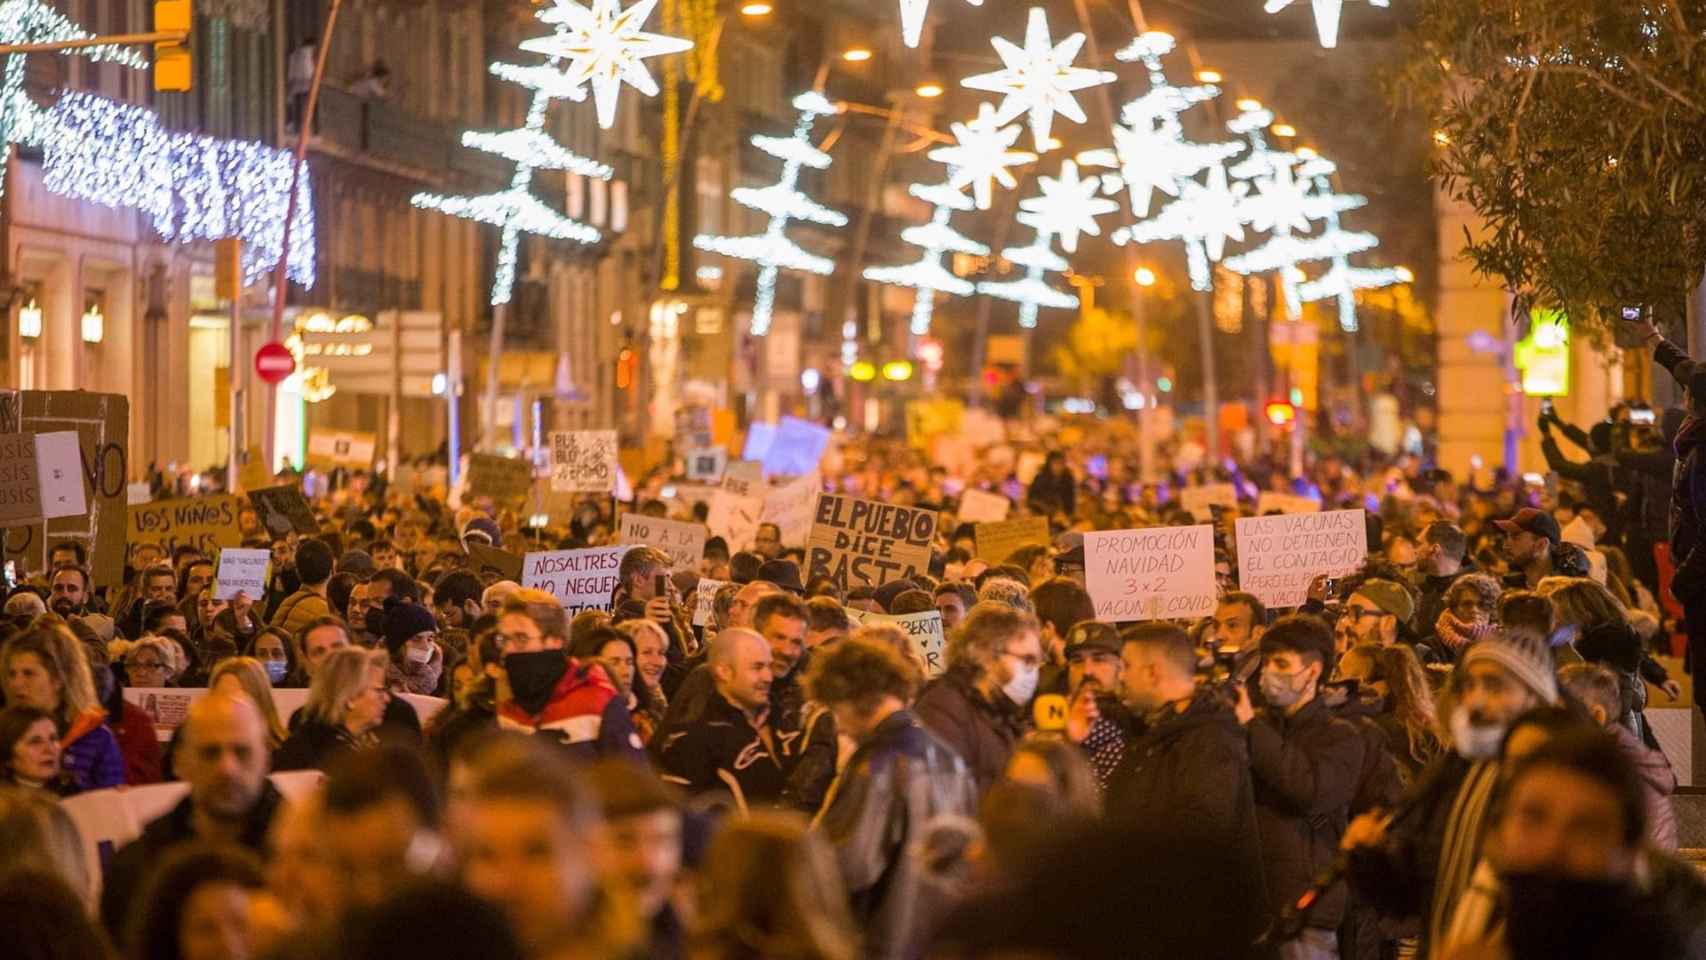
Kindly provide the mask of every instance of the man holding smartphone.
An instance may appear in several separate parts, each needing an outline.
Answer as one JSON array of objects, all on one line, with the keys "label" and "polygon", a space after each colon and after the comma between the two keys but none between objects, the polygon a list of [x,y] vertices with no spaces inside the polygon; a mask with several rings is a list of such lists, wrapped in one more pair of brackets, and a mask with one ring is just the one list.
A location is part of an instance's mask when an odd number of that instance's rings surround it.
[{"label": "man holding smartphone", "polygon": [[653,547],[634,547],[623,556],[618,571],[619,582],[612,599],[615,620],[648,619],[658,624],[669,638],[668,658],[671,664],[679,663],[699,647],[685,610],[680,606],[670,574],[671,561],[668,555]]}]

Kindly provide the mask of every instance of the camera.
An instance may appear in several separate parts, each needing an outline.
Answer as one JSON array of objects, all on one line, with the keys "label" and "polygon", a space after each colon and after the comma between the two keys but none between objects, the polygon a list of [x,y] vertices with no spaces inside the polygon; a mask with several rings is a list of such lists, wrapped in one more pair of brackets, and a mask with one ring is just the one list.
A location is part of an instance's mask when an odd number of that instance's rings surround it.
[{"label": "camera", "polygon": [[1641,323],[1643,316],[1643,308],[1639,306],[1625,306],[1621,308],[1620,314],[1623,321],[1631,323]]}]

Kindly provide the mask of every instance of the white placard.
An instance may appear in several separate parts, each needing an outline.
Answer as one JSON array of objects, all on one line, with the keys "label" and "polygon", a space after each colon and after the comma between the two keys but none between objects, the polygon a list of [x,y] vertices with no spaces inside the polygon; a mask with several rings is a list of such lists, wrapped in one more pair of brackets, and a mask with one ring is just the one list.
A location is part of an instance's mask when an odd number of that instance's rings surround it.
[{"label": "white placard", "polygon": [[1240,589],[1256,596],[1269,608],[1298,607],[1305,601],[1310,580],[1319,575],[1334,577],[1353,572],[1364,564],[1367,554],[1367,530],[1363,509],[1243,518],[1235,521]]},{"label": "white placard", "polygon": [[1127,622],[1157,619],[1196,618],[1212,613],[1218,596],[1214,570],[1214,538],[1212,525],[1085,532],[1086,585],[1093,602],[1098,620],[1105,622]]},{"label": "white placard", "polygon": [[935,610],[901,615],[870,613],[853,608],[845,608],[850,621],[859,626],[885,624],[892,624],[906,632],[925,665],[927,677],[938,677],[945,669],[945,633],[940,612]]},{"label": "white placard", "polygon": [[272,554],[270,549],[227,548],[220,551],[214,594],[215,599],[230,600],[239,592],[245,593],[252,599],[259,600],[265,596],[269,579]]},{"label": "white placard", "polygon": [[714,534],[723,537],[731,553],[750,549],[761,521],[763,501],[756,497],[741,496],[726,490],[718,490],[711,499],[707,525]]},{"label": "white placard", "polygon": [[551,483],[554,492],[611,494],[615,488],[618,469],[617,433],[613,429],[587,431],[561,431],[551,433]]},{"label": "white placard", "polygon": [[697,583],[693,619],[693,626],[704,627],[710,623],[716,594],[728,581],[701,578]]},{"label": "white placard", "polygon": [[1011,501],[1005,496],[976,489],[967,489],[962,494],[959,502],[958,517],[962,523],[1001,522],[1007,520],[1011,507]]},{"label": "white placard", "polygon": [[610,610],[613,594],[619,582],[618,571],[621,559],[630,547],[621,546],[588,549],[530,552],[523,556],[522,586],[544,590],[552,593],[571,615],[587,609]]},{"label": "white placard", "polygon": [[788,546],[803,546],[809,537],[821,484],[819,476],[813,473],[770,491],[765,495],[760,515],[760,523],[775,523],[781,530],[782,543]]},{"label": "white placard", "polygon": [[715,483],[720,481],[724,475],[728,456],[726,448],[718,446],[689,450],[685,455],[685,475],[691,480]]},{"label": "white placard", "polygon": [[152,497],[151,483],[145,481],[127,484],[126,490],[127,494],[127,505],[133,505],[151,503]]},{"label": "white placard", "polygon": [[1192,517],[1201,522],[1211,522],[1213,518],[1212,506],[1221,506],[1236,513],[1238,504],[1236,487],[1229,482],[1184,488],[1179,495],[1180,505],[1191,513]]},{"label": "white placard", "polygon": [[663,551],[671,557],[671,569],[676,570],[697,570],[708,535],[705,525],[667,520],[631,512],[621,515],[618,532],[618,542],[627,545],[646,545]]},{"label": "white placard", "polygon": [[1320,511],[1320,502],[1309,497],[1265,491],[1260,493],[1257,505],[1258,517],[1275,511],[1285,514],[1298,514],[1315,513]]},{"label": "white placard", "polygon": [[74,430],[36,434],[37,472],[40,486],[42,518],[47,519],[82,516],[88,513],[83,477],[81,452],[78,434]]},{"label": "white placard", "polygon": [[[185,719],[192,704],[210,692],[204,687],[164,688],[125,687],[123,691],[124,699],[147,714],[155,728],[157,739],[163,743],[171,740],[175,731]],[[306,688],[273,688],[272,693],[275,708],[281,721],[286,721],[304,705],[310,691]],[[423,724],[430,720],[448,704],[447,699],[409,693],[393,693],[392,697],[404,699],[412,706]]]},{"label": "white placard", "polygon": [[722,487],[741,496],[758,496],[763,494],[765,487],[764,469],[762,462],[751,460],[739,460],[727,464],[722,476]]}]

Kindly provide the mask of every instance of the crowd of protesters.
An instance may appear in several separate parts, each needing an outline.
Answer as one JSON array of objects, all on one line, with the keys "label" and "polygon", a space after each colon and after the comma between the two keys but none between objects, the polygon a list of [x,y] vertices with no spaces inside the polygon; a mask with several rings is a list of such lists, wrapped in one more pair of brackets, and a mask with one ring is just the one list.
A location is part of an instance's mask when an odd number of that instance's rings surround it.
[{"label": "crowd of protesters", "polygon": [[[1319,458],[1302,479],[1262,462],[1197,464],[1142,481],[1118,424],[1083,425],[1022,485],[1010,457],[988,454],[953,472],[904,447],[848,443],[822,471],[825,488],[942,513],[928,571],[852,589],[804,568],[805,548],[768,523],[745,545],[710,539],[696,571],[647,546],[627,550],[608,607],[576,612],[469,559],[469,545],[522,551],[610,544],[617,504],[590,497],[556,527],[523,526],[524,513],[359,476],[314,502],[320,533],[267,538],[247,511],[244,534],[275,559],[264,595],[216,599],[214,557],[133,543],[121,586],[96,590],[84,544],[68,540],[6,598],[0,642],[0,956],[23,958],[691,958],[1140,957],[1423,958],[1706,957],[1706,883],[1677,855],[1676,778],[1645,715],[1650,695],[1682,692],[1660,660],[1706,641],[1706,558],[1695,505],[1706,505],[1706,372],[1663,343],[1659,354],[1685,388],[1684,409],[1649,428],[1636,408],[1584,432],[1592,463],[1574,466],[1549,442],[1560,483],[1455,477],[1411,459],[1378,464]],[[1240,508],[1215,510],[1218,603],[1202,620],[1099,623],[1085,583],[1084,531],[1192,523],[1178,492],[1222,480],[1238,485]],[[1268,489],[1367,510],[1369,559],[1356,573],[1313,582],[1301,608],[1276,612],[1239,588],[1234,522]],[[65,797],[172,780],[188,785],[180,801],[92,867]],[[1051,538],[989,563],[954,516],[965,488],[1006,494],[1014,515],[1047,517]],[[125,688],[205,688],[166,740]],[[906,631],[859,615],[934,612],[948,632],[943,664],[932,670]],[[669,493],[663,473],[640,480],[633,510],[704,521],[706,506]],[[274,775],[317,770],[322,776],[287,798]],[[1670,469],[1672,483],[1624,483],[1620,472]],[[726,581],[696,618],[699,579]],[[306,690],[299,709],[281,710],[277,690]]]}]

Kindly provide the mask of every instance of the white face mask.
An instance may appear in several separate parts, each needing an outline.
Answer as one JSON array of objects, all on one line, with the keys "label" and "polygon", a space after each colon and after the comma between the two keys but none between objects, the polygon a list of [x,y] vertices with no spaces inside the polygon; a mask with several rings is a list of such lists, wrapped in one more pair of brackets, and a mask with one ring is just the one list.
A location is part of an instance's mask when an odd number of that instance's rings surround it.
[{"label": "white face mask", "polygon": [[1039,684],[1040,676],[1040,666],[1028,667],[1021,666],[1016,674],[1002,688],[1003,693],[1016,704],[1023,707],[1031,701]]},{"label": "white face mask", "polygon": [[284,660],[268,660],[263,663],[271,684],[279,684],[285,677],[288,670],[288,662]]},{"label": "white face mask", "polygon": [[412,647],[406,651],[406,658],[412,662],[422,664],[429,662],[432,658],[433,649],[431,645],[427,645],[419,648]]},{"label": "white face mask", "polygon": [[1459,706],[1451,715],[1449,725],[1453,746],[1460,756],[1471,761],[1491,760],[1497,757],[1506,731],[1499,726],[1477,725],[1472,722],[1469,708]]}]

